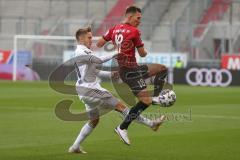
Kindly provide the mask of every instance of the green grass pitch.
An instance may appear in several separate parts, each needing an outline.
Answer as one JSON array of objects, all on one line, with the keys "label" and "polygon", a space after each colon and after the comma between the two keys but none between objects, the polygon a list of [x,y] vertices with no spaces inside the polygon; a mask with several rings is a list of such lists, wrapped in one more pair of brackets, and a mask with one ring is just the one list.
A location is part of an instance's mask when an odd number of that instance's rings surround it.
[{"label": "green grass pitch", "polygon": [[[67,149],[75,139],[84,122],[70,122],[62,121],[55,116],[54,109],[56,103],[63,99],[70,99],[75,100],[71,111],[76,112],[84,109],[83,104],[79,101],[77,96],[64,95],[54,91],[49,87],[47,82],[34,82],[32,83],[20,82],[15,83],[2,81],[0,83],[0,160],[47,160],[51,159],[58,160],[83,160],[87,159],[104,160],[147,160],[184,160],[188,159],[195,160],[240,160],[240,87],[217,88],[201,87],[193,87],[176,85],[175,90],[177,97],[177,102],[173,107],[167,108],[163,108],[156,106],[152,106],[144,113],[164,113],[169,116],[168,120],[156,133],[146,127],[136,123],[130,126],[129,131],[129,135],[132,145],[128,146],[124,145],[115,134],[113,130],[121,121],[119,114],[115,112],[110,113],[101,117],[100,123],[94,131],[83,144],[84,149],[89,153],[85,155],[68,154]],[[112,86],[104,82],[103,86],[113,92]]]}]

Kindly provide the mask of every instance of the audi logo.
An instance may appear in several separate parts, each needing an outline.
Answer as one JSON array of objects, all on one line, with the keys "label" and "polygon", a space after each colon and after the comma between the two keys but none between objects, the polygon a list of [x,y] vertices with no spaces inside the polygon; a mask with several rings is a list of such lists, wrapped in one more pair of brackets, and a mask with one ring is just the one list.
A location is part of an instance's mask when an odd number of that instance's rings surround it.
[{"label": "audi logo", "polygon": [[186,74],[186,79],[187,83],[193,86],[210,86],[214,87],[218,86],[225,87],[231,84],[232,80],[232,75],[229,70],[223,69],[212,69],[200,68],[202,69],[194,68],[189,69]]}]

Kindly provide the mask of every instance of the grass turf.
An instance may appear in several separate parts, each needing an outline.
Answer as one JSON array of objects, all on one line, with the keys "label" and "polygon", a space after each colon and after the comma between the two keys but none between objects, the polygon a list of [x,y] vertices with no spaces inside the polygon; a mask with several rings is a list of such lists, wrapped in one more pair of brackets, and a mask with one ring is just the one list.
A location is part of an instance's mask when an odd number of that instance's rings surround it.
[{"label": "grass turf", "polygon": [[[174,159],[179,160],[187,159],[200,160],[204,159],[219,160],[227,159],[236,160],[240,159],[240,87],[217,88],[201,87],[175,86],[175,91],[177,95],[177,102],[172,108],[161,108],[157,106],[152,106],[144,113],[149,116],[152,113],[164,113],[168,115],[168,121],[162,126],[158,132],[153,132],[148,128],[139,124],[134,123],[129,129],[129,134],[132,144],[130,147],[123,144],[113,130],[121,121],[119,114],[115,112],[110,113],[101,117],[100,123],[94,131],[83,144],[84,149],[89,153],[85,155],[73,155],[66,152],[68,148],[75,139],[84,122],[68,122],[59,120],[55,115],[54,110],[56,103],[63,99],[70,99],[75,100],[71,111],[76,112],[84,109],[83,104],[79,101],[77,96],[64,95],[54,91],[49,87],[47,82],[34,82],[32,83],[20,82],[15,83],[3,81],[0,82],[0,160],[31,160],[39,159],[43,160],[54,159],[69,159],[73,160],[82,159],[96,159],[100,160],[125,159],[131,159],[138,160],[142,159],[155,160],[170,160]],[[103,86],[112,91],[112,86],[104,82]]]}]

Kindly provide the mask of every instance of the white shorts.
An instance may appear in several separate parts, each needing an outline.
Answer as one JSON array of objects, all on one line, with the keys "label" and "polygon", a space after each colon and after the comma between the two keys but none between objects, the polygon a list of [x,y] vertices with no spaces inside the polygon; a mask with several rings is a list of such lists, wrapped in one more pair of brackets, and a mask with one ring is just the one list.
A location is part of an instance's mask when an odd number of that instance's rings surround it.
[{"label": "white shorts", "polygon": [[[87,111],[91,114],[94,114],[96,116],[98,115],[99,117],[101,111],[104,112],[108,111],[115,109],[116,106],[119,102],[119,100],[113,96],[110,92],[100,86],[100,85],[93,89],[94,88],[86,88],[88,87],[78,85],[77,87],[76,85],[76,90],[81,101],[85,104],[86,110]],[[91,115],[89,116],[92,117]],[[105,110],[107,111],[104,111]]]}]

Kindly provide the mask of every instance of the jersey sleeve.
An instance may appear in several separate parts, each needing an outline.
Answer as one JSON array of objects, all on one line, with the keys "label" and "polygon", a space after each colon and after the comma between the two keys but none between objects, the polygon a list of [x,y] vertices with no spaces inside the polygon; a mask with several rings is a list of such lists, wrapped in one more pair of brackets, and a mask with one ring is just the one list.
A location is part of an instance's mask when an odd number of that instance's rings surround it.
[{"label": "jersey sleeve", "polygon": [[134,41],[133,41],[135,46],[137,47],[135,48],[143,47],[144,46],[144,42],[143,44],[141,37],[141,34],[139,30],[136,30],[136,32],[135,36]]},{"label": "jersey sleeve", "polygon": [[78,56],[72,59],[71,58],[71,63],[76,63],[74,62],[81,63],[90,63],[101,64],[108,61],[117,56],[117,54],[102,56],[103,57],[98,57],[93,55],[87,54],[81,54],[83,55],[78,55]]},{"label": "jersey sleeve", "polygon": [[112,36],[113,28],[111,28],[103,35],[103,39],[107,41],[110,41]]}]

